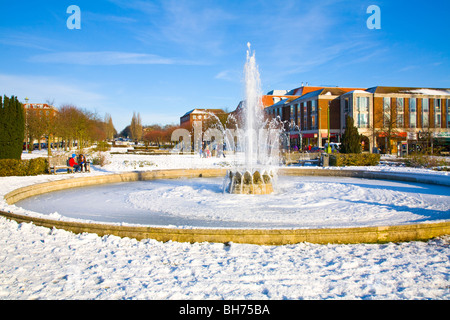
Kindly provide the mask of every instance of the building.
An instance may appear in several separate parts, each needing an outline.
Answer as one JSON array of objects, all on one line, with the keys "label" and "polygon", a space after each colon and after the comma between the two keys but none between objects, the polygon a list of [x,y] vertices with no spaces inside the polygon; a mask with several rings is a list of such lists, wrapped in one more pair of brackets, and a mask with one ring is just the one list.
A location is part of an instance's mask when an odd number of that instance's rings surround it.
[{"label": "building", "polygon": [[340,103],[339,97],[345,93],[356,89],[354,88],[326,87],[315,87],[303,86],[298,88],[291,90],[292,96],[273,105],[265,109],[266,113],[273,117],[279,116],[281,120],[285,122],[285,130],[289,133],[290,143],[290,147],[296,147],[300,149],[308,145],[322,147],[330,135],[331,141],[338,141],[341,131]]},{"label": "building", "polygon": [[[26,130],[24,141],[24,150],[31,150],[34,148],[41,148],[43,144],[43,141],[46,141],[46,137],[44,135],[40,136],[42,134],[42,130],[37,130],[36,128],[43,128],[43,122],[47,122],[47,120],[52,118],[58,113],[58,109],[53,106],[46,103],[28,103],[28,98],[25,98],[27,102],[23,104],[25,112],[25,116]],[[36,136],[32,136],[34,131]],[[36,133],[36,129],[39,133]]]},{"label": "building", "polygon": [[26,112],[34,112],[39,114],[42,116],[51,117],[55,115],[58,111],[54,106],[44,103],[24,103],[23,106]]},{"label": "building", "polygon": [[[324,147],[328,141],[339,143],[345,130],[347,116],[351,117],[361,136],[361,147],[364,152],[375,152],[403,154],[437,147],[446,149],[450,152],[450,89],[429,88],[393,87],[379,86],[367,88],[317,87],[303,86],[290,90],[273,90],[262,96],[261,100],[263,109],[268,117],[279,118],[285,125],[285,131],[289,138],[289,144],[292,149],[299,149],[309,146]],[[229,115],[220,109],[193,109],[180,118],[180,125],[191,128],[193,121],[206,121],[210,113]],[[232,113],[238,119],[243,106],[243,100]]]},{"label": "building", "polygon": [[196,121],[201,121],[203,125],[206,121],[210,119],[212,115],[214,115],[218,117],[220,117],[227,114],[224,110],[220,109],[193,109],[184,114],[180,119],[180,126],[187,129],[192,129],[193,122]]},{"label": "building", "polygon": [[272,117],[279,117],[281,121],[285,122],[285,129],[289,134],[291,147],[296,146],[300,148],[310,145],[319,147],[323,147],[327,141],[338,142],[345,130],[346,115],[352,117],[355,125],[362,136],[361,143],[363,151],[370,152],[407,153],[414,150],[421,150],[435,146],[449,148],[450,142],[450,89],[397,87],[350,88],[332,87],[313,87],[303,86],[285,93],[282,99],[265,108],[265,112]]},{"label": "building", "polygon": [[[361,134],[366,137],[365,150],[370,151],[378,150],[382,152],[405,153],[435,146],[447,147],[450,143],[450,89],[398,87],[392,87],[376,86],[363,91],[357,90],[341,95],[341,122],[348,114],[354,119],[355,125]],[[341,124],[341,133],[345,128]]]},{"label": "building", "polygon": [[[362,150],[368,152],[407,153],[413,150],[422,150],[433,146],[448,147],[450,143],[450,89],[395,87],[388,87],[378,86],[370,88],[312,87],[301,87],[290,91],[291,95],[265,108],[266,113],[273,117],[278,117],[286,123],[285,131],[289,133],[291,147],[295,145],[299,148],[310,145],[320,147],[324,146],[328,139],[332,142],[340,142],[341,137],[345,130],[346,116],[352,117],[357,128],[362,137],[361,142]],[[300,95],[297,99],[291,98]]]}]

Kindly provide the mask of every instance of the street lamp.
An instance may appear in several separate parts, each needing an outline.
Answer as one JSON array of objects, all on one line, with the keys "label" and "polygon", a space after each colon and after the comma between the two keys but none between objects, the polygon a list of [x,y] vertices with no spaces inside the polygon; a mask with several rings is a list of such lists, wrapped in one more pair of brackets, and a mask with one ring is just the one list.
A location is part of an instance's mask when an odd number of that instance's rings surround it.
[{"label": "street lamp", "polygon": [[327,117],[327,128],[328,140],[327,153],[331,153],[330,133],[330,107],[331,101],[328,102]]},{"label": "street lamp", "polygon": [[[28,154],[28,140],[27,123],[27,112],[26,108],[27,110],[26,106],[24,111],[25,113],[25,139],[26,137],[25,142],[26,151]],[[25,97],[25,100],[27,106],[29,100],[28,97]]]}]

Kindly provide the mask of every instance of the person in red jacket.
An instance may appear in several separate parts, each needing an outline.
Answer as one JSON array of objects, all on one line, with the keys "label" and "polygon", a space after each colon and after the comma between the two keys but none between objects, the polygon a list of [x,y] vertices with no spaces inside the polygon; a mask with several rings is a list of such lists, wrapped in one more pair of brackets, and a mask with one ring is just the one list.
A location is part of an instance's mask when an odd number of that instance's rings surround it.
[{"label": "person in red jacket", "polygon": [[72,158],[69,159],[69,166],[73,167],[74,168],[74,172],[77,172],[79,169],[81,173],[81,167],[75,160],[76,154],[72,154]]}]

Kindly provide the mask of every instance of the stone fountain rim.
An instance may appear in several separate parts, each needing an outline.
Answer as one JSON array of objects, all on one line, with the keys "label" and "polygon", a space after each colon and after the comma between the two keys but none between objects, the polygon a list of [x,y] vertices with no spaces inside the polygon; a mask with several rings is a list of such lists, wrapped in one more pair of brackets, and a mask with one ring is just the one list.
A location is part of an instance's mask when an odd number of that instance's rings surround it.
[{"label": "stone fountain rim", "polygon": [[[159,241],[195,242],[244,243],[262,245],[284,245],[305,242],[322,244],[335,243],[377,243],[411,241],[424,241],[437,237],[450,234],[450,221],[386,226],[339,228],[307,229],[219,229],[197,228],[187,229],[163,227],[127,226],[99,223],[63,221],[18,214],[10,212],[0,211],[0,215],[20,223],[32,223],[38,226],[61,229],[77,233],[95,233],[100,236],[109,235],[139,239],[153,239]],[[36,184],[16,189],[3,196],[9,205],[32,196],[70,188],[121,182],[143,181],[147,180],[162,179],[208,177],[216,177],[223,176],[227,173],[227,169],[171,169],[150,171],[100,175],[66,179]],[[406,174],[361,170],[287,168],[281,168],[277,170],[277,175],[308,176],[350,177],[367,179],[392,180],[450,186],[450,179],[441,180],[430,174],[416,174],[412,176]]]}]

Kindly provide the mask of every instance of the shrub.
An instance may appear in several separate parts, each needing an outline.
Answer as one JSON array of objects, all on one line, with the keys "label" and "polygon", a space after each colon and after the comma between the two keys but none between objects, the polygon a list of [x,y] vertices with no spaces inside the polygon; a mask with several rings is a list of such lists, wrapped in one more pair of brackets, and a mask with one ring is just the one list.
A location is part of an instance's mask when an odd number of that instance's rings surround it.
[{"label": "shrub", "polygon": [[31,159],[27,161],[28,163],[27,174],[25,175],[38,175],[48,173],[48,160],[47,158],[39,157],[40,158]]},{"label": "shrub", "polygon": [[26,176],[43,174],[48,173],[48,160],[45,158],[38,158],[34,159],[27,160],[7,159],[0,159],[0,176]]},{"label": "shrub", "polygon": [[94,152],[105,152],[111,150],[111,146],[108,142],[104,141],[100,141],[102,142],[98,142],[96,147],[94,148],[93,149]]},{"label": "shrub", "polygon": [[379,164],[380,158],[380,154],[360,153],[362,154],[334,154],[330,155],[330,165],[333,166],[375,166]]},{"label": "shrub", "polygon": [[95,165],[99,165],[102,167],[110,163],[110,157],[108,153],[104,152],[98,152],[92,156],[92,164]]},{"label": "shrub", "polygon": [[407,157],[406,157],[405,161],[405,165],[411,167],[427,168],[431,168],[441,166],[445,166],[447,162],[443,159],[439,159],[439,158],[423,154],[414,154]]}]

